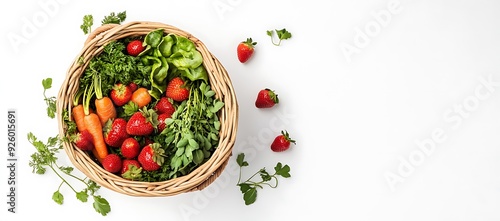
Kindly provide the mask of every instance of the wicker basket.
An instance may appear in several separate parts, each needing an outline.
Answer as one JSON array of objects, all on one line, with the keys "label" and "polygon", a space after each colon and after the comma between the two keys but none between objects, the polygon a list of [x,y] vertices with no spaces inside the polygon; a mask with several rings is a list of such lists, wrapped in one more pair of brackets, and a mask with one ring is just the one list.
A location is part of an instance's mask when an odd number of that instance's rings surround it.
[{"label": "wicker basket", "polygon": [[[64,143],[63,147],[73,165],[89,178],[104,187],[123,194],[134,196],[145,196],[149,197],[170,196],[203,189],[209,185],[220,175],[227,164],[232,152],[236,136],[238,119],[238,105],[234,90],[229,76],[225,69],[218,60],[206,47],[200,40],[188,33],[173,26],[155,22],[132,22],[122,25],[105,25],[98,28],[91,33],[86,41],[82,50],[76,57],[68,70],[66,78],[61,87],[57,99],[57,106],[59,129],[60,136],[65,136],[65,127],[61,114],[65,108],[71,114],[72,100],[79,87],[79,79],[92,57],[98,55],[106,44],[114,40],[132,36],[146,35],[150,31],[160,28],[164,29],[164,33],[171,33],[185,37],[193,41],[197,49],[203,55],[203,64],[208,72],[211,89],[216,92],[216,97],[225,103],[224,107],[220,111],[219,119],[221,123],[218,146],[208,161],[204,163],[187,175],[160,182],[141,182],[128,180],[106,171],[99,165],[85,152],[77,148],[71,143]],[[84,58],[83,63],[80,58]]]}]

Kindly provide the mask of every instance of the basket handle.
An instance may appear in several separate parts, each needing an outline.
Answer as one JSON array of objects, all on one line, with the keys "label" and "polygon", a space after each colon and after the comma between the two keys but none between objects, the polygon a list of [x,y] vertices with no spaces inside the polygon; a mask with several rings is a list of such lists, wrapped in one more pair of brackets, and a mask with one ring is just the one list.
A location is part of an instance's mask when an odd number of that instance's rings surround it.
[{"label": "basket handle", "polygon": [[100,26],[90,33],[85,42],[85,45],[93,39],[98,35],[111,29],[119,25],[117,24],[105,24],[101,26]]}]

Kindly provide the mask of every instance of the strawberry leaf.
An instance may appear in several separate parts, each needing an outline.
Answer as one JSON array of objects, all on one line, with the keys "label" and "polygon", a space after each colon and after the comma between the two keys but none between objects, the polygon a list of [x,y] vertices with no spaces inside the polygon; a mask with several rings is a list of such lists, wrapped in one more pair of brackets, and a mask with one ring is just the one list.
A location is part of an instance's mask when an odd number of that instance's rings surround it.
[{"label": "strawberry leaf", "polygon": [[248,162],[244,161],[245,154],[244,153],[240,153],[237,157],[236,162],[237,160],[237,164],[241,167],[247,166],[249,165]]},{"label": "strawberry leaf", "polygon": [[104,216],[108,214],[111,210],[110,206],[107,200],[99,196],[93,196],[94,201],[93,206],[96,212],[97,212],[103,215]]},{"label": "strawberry leaf", "polygon": [[243,197],[245,202],[245,205],[249,205],[254,203],[256,201],[257,195],[257,191],[255,187],[249,189],[245,192]]},{"label": "strawberry leaf", "polygon": [[76,193],[76,198],[82,202],[87,202],[88,198],[88,193],[85,191],[81,191]]},{"label": "strawberry leaf", "polygon": [[62,205],[64,201],[64,196],[58,191],[60,190],[58,190],[54,192],[52,196],[53,201],[60,205]]},{"label": "strawberry leaf", "polygon": [[278,175],[283,176],[281,177],[287,178],[291,176],[289,172],[290,172],[290,167],[288,165],[282,166],[283,165],[279,162],[278,162],[274,169],[275,169],[275,174]]}]

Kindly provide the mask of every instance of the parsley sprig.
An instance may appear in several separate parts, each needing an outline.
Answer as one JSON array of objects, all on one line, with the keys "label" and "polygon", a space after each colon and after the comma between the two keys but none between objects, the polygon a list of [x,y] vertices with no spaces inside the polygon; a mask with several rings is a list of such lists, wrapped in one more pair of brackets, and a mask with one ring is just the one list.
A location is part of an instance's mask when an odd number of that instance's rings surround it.
[{"label": "parsley sprig", "polygon": [[46,101],[47,109],[47,114],[51,119],[55,118],[56,108],[56,97],[54,96],[47,97],[46,95],[46,91],[52,87],[52,80],[51,78],[47,78],[47,79],[42,80],[42,83],[44,90],[43,94],[44,98],[45,103]]},{"label": "parsley sprig", "polygon": [[[240,153],[237,157],[236,161],[240,168],[240,172],[238,181],[237,186],[239,186],[241,191],[243,193],[243,197],[246,206],[254,203],[257,198],[257,187],[262,189],[266,185],[272,188],[278,188],[278,176],[285,178],[290,178],[290,168],[287,164],[283,166],[281,162],[278,162],[274,168],[275,172],[271,175],[264,167],[255,173],[246,180],[242,182],[241,181],[242,167],[249,166],[248,162],[244,160],[244,153]],[[261,179],[260,181],[252,181],[258,175],[260,175]]]},{"label": "parsley sprig", "polygon": [[[104,17],[101,22],[101,25],[108,24],[121,24],[126,18],[126,10],[122,12],[116,13],[112,12],[107,16]],[[80,25],[80,30],[81,28],[84,33],[85,34],[89,34],[91,31],[94,21],[93,15],[89,14],[88,15],[84,15],[82,25]]]},{"label": "parsley sprig", "polygon": [[[73,173],[74,168],[69,166],[63,166],[58,164],[58,159],[57,155],[62,148],[62,144],[68,140],[59,136],[49,137],[45,143],[40,140],[30,131],[27,136],[28,141],[35,147],[36,151],[31,155],[31,159],[29,162],[29,166],[33,168],[33,173],[42,175],[46,173],[47,168],[62,180],[57,189],[52,195],[52,200],[60,205],[64,203],[64,196],[61,191],[61,188],[65,185],[69,187],[75,194],[77,199],[86,203],[91,195],[93,199],[93,206],[96,211],[104,216],[112,210],[107,200],[99,195],[96,194],[100,187],[100,186],[90,179],[85,178],[83,179],[76,176]],[[42,81],[45,99],[48,106],[48,113],[49,117],[54,118],[51,115],[56,113],[55,106],[55,101],[45,96],[46,91],[51,88],[52,80],[50,77]],[[85,188],[79,191],[74,186],[70,181],[69,177],[84,184]],[[63,115],[65,122],[69,120],[67,111]]]},{"label": "parsley sprig", "polygon": [[[292,37],[292,34],[284,28],[279,30],[277,29],[273,30],[269,30],[266,32],[269,37],[270,35],[271,41],[275,46],[280,46],[280,45],[283,39],[284,40],[288,39]],[[275,32],[277,36],[279,41],[277,42],[274,41],[274,38]]]},{"label": "parsley sprig", "polygon": [[102,25],[107,24],[119,24],[125,20],[126,18],[126,11],[124,11],[116,14],[113,12],[111,12],[107,17],[106,15],[102,21],[101,20]]}]

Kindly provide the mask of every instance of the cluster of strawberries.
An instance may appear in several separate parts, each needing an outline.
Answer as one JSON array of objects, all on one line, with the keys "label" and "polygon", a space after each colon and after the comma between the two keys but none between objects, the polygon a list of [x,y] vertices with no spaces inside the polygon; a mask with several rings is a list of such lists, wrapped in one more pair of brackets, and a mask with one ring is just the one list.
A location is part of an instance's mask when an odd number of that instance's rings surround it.
[{"label": "cluster of strawberries", "polygon": [[[123,177],[127,179],[134,179],[140,176],[141,170],[150,171],[158,170],[160,166],[155,156],[160,155],[163,150],[157,143],[153,143],[148,137],[160,133],[166,128],[166,119],[170,118],[175,111],[175,107],[173,102],[181,102],[189,98],[189,89],[184,86],[184,81],[180,78],[174,78],[168,83],[165,95],[155,102],[153,108],[145,108],[153,102],[146,88],[139,88],[133,82],[127,85],[123,85],[119,83],[115,84],[109,95],[113,103],[117,108],[133,102],[139,109],[127,119],[118,117],[108,120],[103,126],[103,137],[107,147],[115,149],[101,159],[98,158],[104,169],[112,173],[118,173]],[[94,143],[93,136],[87,131],[80,131],[72,140],[78,148],[87,151],[94,151]]]}]

